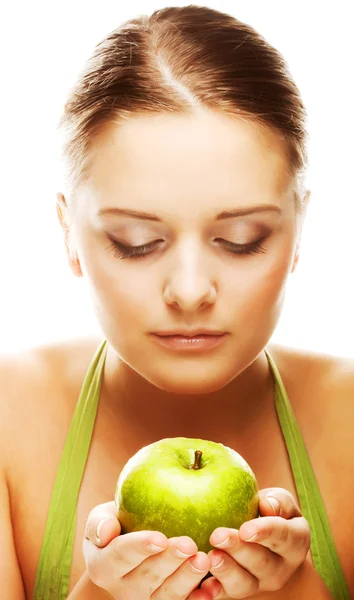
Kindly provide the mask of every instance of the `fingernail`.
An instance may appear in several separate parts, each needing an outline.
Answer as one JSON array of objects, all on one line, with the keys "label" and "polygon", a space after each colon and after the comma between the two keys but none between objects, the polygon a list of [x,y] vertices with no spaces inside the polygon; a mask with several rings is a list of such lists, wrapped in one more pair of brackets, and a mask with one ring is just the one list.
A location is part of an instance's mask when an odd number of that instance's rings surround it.
[{"label": "fingernail", "polygon": [[107,518],[103,518],[98,522],[96,530],[96,536],[99,542],[101,542],[100,535],[100,533],[103,523],[107,521],[109,519]]},{"label": "fingernail", "polygon": [[193,571],[197,572],[198,573],[205,573],[206,571],[206,569],[199,569],[196,567],[191,563],[190,564],[190,565]]},{"label": "fingernail", "polygon": [[257,533],[251,537],[244,540],[244,541],[249,542],[255,541],[257,539],[258,535],[258,533]]},{"label": "fingernail", "polygon": [[225,538],[225,539],[218,543],[214,543],[213,546],[219,547],[223,547],[227,546],[230,540],[230,536],[229,536]]},{"label": "fingernail", "polygon": [[266,498],[271,507],[273,511],[275,516],[280,514],[280,505],[277,499],[271,496],[266,496]]},{"label": "fingernail", "polygon": [[192,556],[197,553],[194,552],[190,554],[186,554],[182,552],[177,548],[176,551],[176,555],[179,557],[183,558],[187,558]]},{"label": "fingernail", "polygon": [[148,549],[153,552],[156,552],[165,550],[167,548],[160,547],[152,543],[151,542],[148,546]]},{"label": "fingernail", "polygon": [[218,557],[214,560],[218,560],[220,561],[215,564],[213,564],[213,558],[212,561],[212,569],[216,569],[220,567],[221,567],[221,566],[224,562],[224,558],[221,559],[221,561]]}]

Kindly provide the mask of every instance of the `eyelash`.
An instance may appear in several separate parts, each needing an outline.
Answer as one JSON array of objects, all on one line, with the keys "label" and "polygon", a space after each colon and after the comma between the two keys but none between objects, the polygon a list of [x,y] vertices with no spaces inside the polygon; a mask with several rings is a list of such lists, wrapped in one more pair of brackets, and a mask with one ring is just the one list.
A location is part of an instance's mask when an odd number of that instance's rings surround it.
[{"label": "eyelash", "polygon": [[[128,258],[132,258],[137,259],[149,255],[159,242],[158,240],[153,242],[148,243],[138,246],[128,246],[114,240],[109,248],[113,250],[114,256],[121,259]],[[249,255],[263,253],[266,251],[264,247],[261,243],[265,238],[264,237],[259,240],[246,245],[236,244],[223,240],[223,244],[228,248],[231,253],[239,255]]]}]

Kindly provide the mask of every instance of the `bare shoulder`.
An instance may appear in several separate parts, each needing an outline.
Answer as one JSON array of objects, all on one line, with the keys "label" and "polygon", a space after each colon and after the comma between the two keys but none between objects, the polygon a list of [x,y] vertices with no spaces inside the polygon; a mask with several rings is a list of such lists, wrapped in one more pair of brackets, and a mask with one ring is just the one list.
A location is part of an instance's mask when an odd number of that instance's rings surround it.
[{"label": "bare shoulder", "polygon": [[78,367],[89,358],[93,358],[93,355],[102,341],[102,338],[92,337],[82,338],[72,339],[34,346],[27,349],[10,353],[0,353],[0,377],[1,382],[5,387],[6,391],[10,391],[15,387],[25,384],[38,383],[44,376],[45,382],[48,378],[52,380],[58,377],[60,382],[63,375],[70,378],[71,375],[76,375]]},{"label": "bare shoulder", "polygon": [[[345,357],[290,348],[277,345],[270,345],[268,349],[279,370],[291,404],[309,449],[315,454],[322,454],[322,463],[326,455],[333,467],[338,466],[342,472],[346,467],[353,469],[354,465],[354,358]],[[354,484],[352,480],[351,484],[354,493]]]},{"label": "bare shoulder", "polygon": [[291,386],[296,383],[304,398],[309,390],[315,393],[317,403],[318,393],[324,394],[323,401],[327,400],[331,404],[336,400],[336,409],[341,404],[350,402],[350,408],[354,409],[354,405],[352,401],[354,393],[354,357],[346,357],[310,351],[273,344],[268,347],[270,354],[274,359],[283,379]]},{"label": "bare shoulder", "polygon": [[73,405],[77,399],[76,395],[89,364],[94,354],[102,340],[95,338],[80,338],[35,346],[27,349],[6,354],[0,353],[0,415],[1,431],[5,441],[5,446],[10,454],[12,448],[19,447],[19,440],[31,439],[43,424],[56,423],[65,425],[72,415]]},{"label": "bare shoulder", "polygon": [[57,386],[75,384],[77,375],[80,370],[93,356],[102,340],[97,337],[73,339],[35,346],[16,352],[0,354],[0,382],[2,391],[1,398],[6,402],[7,393],[15,393],[24,387],[30,392],[34,386],[42,387],[48,384]]},{"label": "bare shoulder", "polygon": [[319,373],[322,371],[324,375],[336,371],[344,373],[350,373],[354,374],[354,357],[345,357],[327,353],[323,353],[302,349],[285,346],[277,344],[270,344],[267,348],[272,356],[280,363],[285,367],[287,366],[292,369],[298,369],[302,370],[302,374],[306,376],[315,372]]}]

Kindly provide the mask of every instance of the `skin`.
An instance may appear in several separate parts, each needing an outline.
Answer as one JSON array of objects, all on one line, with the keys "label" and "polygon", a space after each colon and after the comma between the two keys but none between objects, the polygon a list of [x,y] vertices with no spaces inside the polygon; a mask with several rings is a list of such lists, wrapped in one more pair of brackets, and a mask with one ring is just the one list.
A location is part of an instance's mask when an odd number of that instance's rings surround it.
[{"label": "skin", "polygon": [[[239,530],[220,527],[215,530],[210,538],[211,543],[218,548],[207,553],[199,552],[193,540],[185,536],[167,539],[161,532],[142,531],[120,536],[120,525],[115,516],[115,503],[111,502],[95,507],[90,513],[86,528],[83,550],[87,567],[93,582],[108,591],[113,598],[135,599],[139,591],[139,598],[158,600],[170,598],[187,598],[191,600],[226,600],[230,598],[264,597],[263,592],[281,590],[299,568],[296,578],[312,577],[311,590],[320,599],[325,600],[331,597],[320,579],[309,570],[309,563],[304,562],[309,548],[310,538],[309,528],[291,494],[284,489],[271,489],[260,490],[260,508],[261,518],[244,523]],[[212,577],[202,582],[200,589],[194,589],[209,569]],[[181,567],[181,556],[176,556],[176,546],[186,553]],[[283,590],[287,598],[293,584],[290,581],[290,588]],[[160,550],[148,546],[151,542],[159,545]],[[199,579],[195,572],[195,568],[199,569]],[[149,553],[158,557],[147,558]]]},{"label": "skin", "polygon": [[[129,427],[135,428],[137,412],[150,432],[158,434],[166,429],[165,409],[173,407],[176,430],[185,425],[187,408],[191,424],[197,416],[200,430],[217,404],[221,415],[238,398],[236,411],[241,430],[250,424],[270,385],[269,369],[263,351],[277,324],[283,304],[287,279],[296,267],[302,222],[294,207],[294,183],[284,168],[285,152],[283,141],[270,132],[266,134],[254,125],[213,112],[201,111],[193,116],[158,115],[133,117],[123,125],[104,132],[97,141],[92,156],[90,178],[79,191],[74,206],[62,194],[58,194],[58,215],[65,234],[70,267],[76,276],[85,277],[89,285],[96,315],[109,346],[104,377],[104,389],[108,410],[123,417]],[[191,356],[168,352],[153,342],[150,332],[184,326],[212,328],[228,332],[227,340],[216,351]],[[119,259],[113,255],[111,238],[133,246],[161,239],[159,247],[144,257]],[[257,241],[266,234],[264,253],[240,256],[231,253],[218,239],[240,244]],[[97,216],[98,211],[107,207],[126,208],[157,214],[161,223],[124,216]],[[261,204],[278,207],[282,212],[268,211],[216,221],[217,213],[244,207],[248,209]],[[70,252],[66,228],[71,229],[72,241]],[[147,398],[153,399],[155,410],[151,411]]]},{"label": "skin", "polygon": [[[156,439],[178,435],[183,425],[183,435],[193,438],[193,425],[198,421],[198,437],[210,438],[210,414],[215,415],[215,432],[231,406],[240,430],[238,450],[242,453],[242,435],[249,437],[264,403],[268,401],[271,379],[263,350],[275,329],[283,305],[287,279],[296,268],[303,216],[296,214],[294,200],[295,182],[285,170],[285,143],[273,133],[241,120],[232,119],[224,114],[202,110],[192,116],[171,115],[135,116],[120,126],[103,131],[92,152],[90,177],[80,188],[74,203],[62,194],[58,194],[58,216],[64,232],[70,267],[76,276],[85,277],[89,285],[96,315],[109,346],[103,380],[103,409],[113,417],[118,415],[143,446],[142,428]],[[254,535],[254,523],[250,522],[239,531],[231,530],[232,549],[208,555],[197,553],[205,574],[222,556],[225,560],[218,576],[203,582],[204,591],[194,591],[191,600],[202,600],[210,586],[219,585],[218,598],[245,597],[250,592],[279,589],[306,558],[309,541],[308,527],[291,494],[289,518],[261,519],[261,544],[241,541],[246,533]],[[156,344],[150,333],[182,326],[209,327],[228,332],[224,344],[211,352],[185,355],[167,351]],[[116,258],[111,246],[113,239],[126,245],[136,246],[160,240],[152,252],[138,258]],[[220,239],[237,244],[249,244],[263,237],[263,252],[250,255],[232,254]],[[106,208],[124,208],[156,214],[160,222],[123,215],[97,215]],[[250,211],[261,204],[274,209],[221,220],[215,218],[220,212],[242,209]],[[282,560],[273,551],[284,534],[288,542],[279,549]],[[269,553],[271,560],[259,561],[263,552]],[[167,426],[167,411],[173,415]]]}]

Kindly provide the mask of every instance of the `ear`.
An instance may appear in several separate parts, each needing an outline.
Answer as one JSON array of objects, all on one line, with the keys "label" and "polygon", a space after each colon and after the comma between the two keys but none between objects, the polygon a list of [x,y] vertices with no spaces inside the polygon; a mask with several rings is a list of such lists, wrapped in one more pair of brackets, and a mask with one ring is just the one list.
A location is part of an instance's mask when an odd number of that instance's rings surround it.
[{"label": "ear", "polygon": [[309,203],[311,195],[311,191],[307,189],[304,195],[302,201],[301,211],[299,217],[299,234],[297,243],[294,257],[292,266],[291,273],[295,272],[299,259],[299,255],[301,236],[304,221]]},{"label": "ear", "polygon": [[297,266],[299,259],[299,243],[296,248],[295,255],[293,261],[292,267],[291,269],[291,273],[295,272],[295,270]]},{"label": "ear", "polygon": [[77,252],[74,247],[74,244],[72,238],[72,224],[70,218],[68,206],[67,202],[63,194],[59,192],[56,195],[56,208],[59,221],[63,231],[66,251],[67,253],[69,265],[74,275],[81,278],[83,275]]}]

